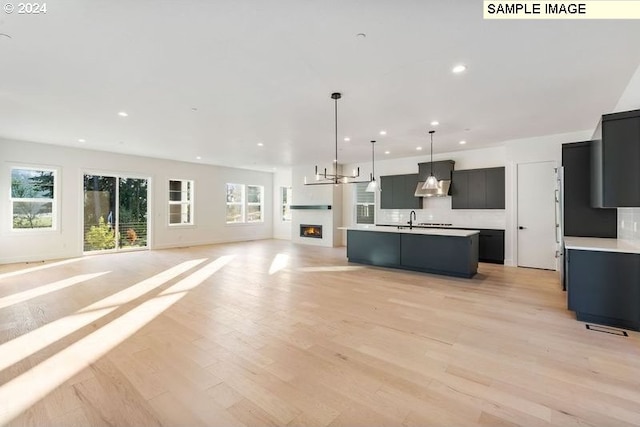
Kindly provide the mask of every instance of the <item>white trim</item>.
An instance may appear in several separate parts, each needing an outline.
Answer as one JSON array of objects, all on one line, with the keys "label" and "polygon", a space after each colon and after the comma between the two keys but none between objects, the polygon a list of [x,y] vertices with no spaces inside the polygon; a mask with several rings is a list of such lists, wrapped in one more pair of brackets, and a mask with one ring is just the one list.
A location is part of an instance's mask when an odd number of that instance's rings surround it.
[{"label": "white trim", "polygon": [[[8,232],[14,235],[31,235],[55,233],[59,233],[61,220],[59,208],[61,195],[60,191],[61,185],[61,167],[57,166],[8,162],[8,178],[9,176],[7,217],[9,222],[7,228]],[[12,198],[12,173],[14,169],[21,170],[53,172],[53,198]],[[13,228],[13,203],[17,201],[47,203],[52,203],[52,223],[51,227],[26,228]]]}]

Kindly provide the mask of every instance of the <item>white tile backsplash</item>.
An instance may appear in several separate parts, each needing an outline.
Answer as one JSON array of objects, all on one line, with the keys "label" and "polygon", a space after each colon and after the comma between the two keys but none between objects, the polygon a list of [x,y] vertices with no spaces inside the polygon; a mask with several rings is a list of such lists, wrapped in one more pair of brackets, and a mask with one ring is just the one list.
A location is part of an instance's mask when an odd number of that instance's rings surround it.
[{"label": "white tile backsplash", "polygon": [[[413,223],[449,223],[456,227],[473,228],[500,229],[505,229],[506,223],[506,217],[505,210],[485,210],[457,209],[455,210],[451,208],[451,197],[440,197],[438,198],[423,198],[423,209],[415,209],[417,219]],[[399,223],[405,223],[409,221],[410,209],[377,209],[377,214],[376,223],[380,224]]]},{"label": "white tile backsplash", "polygon": [[620,239],[636,241],[640,241],[640,208],[618,208],[618,238]]}]

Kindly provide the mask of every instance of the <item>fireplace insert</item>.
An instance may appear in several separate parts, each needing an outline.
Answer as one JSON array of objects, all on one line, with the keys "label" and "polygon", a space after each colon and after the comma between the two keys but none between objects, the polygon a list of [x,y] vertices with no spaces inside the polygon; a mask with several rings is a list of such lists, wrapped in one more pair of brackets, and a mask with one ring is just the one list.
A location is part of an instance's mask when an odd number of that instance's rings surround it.
[{"label": "fireplace insert", "polygon": [[311,225],[301,224],[300,227],[300,237],[318,238],[322,238],[322,225]]}]

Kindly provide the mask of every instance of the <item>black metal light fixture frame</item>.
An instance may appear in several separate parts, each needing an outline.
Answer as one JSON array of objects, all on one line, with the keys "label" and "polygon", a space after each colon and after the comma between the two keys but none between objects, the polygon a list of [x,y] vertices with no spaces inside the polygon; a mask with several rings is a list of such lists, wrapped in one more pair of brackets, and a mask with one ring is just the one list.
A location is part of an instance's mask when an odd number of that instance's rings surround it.
[{"label": "black metal light fixture frame", "polygon": [[352,181],[360,176],[359,166],[352,175],[340,174],[338,172],[338,112],[337,101],[343,96],[338,92],[333,92],[330,97],[334,100],[335,135],[335,152],[333,173],[328,173],[326,167],[323,173],[318,173],[318,165],[315,166],[315,182],[306,182],[306,176],[305,179],[305,185],[335,185],[342,184],[367,183],[370,181]]}]

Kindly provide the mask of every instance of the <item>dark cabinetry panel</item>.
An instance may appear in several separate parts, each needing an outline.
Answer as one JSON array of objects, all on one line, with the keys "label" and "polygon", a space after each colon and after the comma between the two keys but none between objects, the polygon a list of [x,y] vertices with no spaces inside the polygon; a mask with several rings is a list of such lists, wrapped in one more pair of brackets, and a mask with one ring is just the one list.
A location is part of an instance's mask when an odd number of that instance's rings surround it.
[{"label": "dark cabinetry panel", "polygon": [[473,253],[478,254],[478,240],[477,235],[466,238],[433,235],[429,236],[421,235],[401,234],[401,266],[408,268],[471,277],[477,270],[477,256],[468,256]]},{"label": "dark cabinetry panel", "polygon": [[604,324],[638,330],[640,329],[640,254],[579,250],[569,249],[566,254],[568,303],[569,309],[575,311],[578,320]]},{"label": "dark cabinetry panel", "polygon": [[350,262],[354,262],[440,274],[463,277],[472,277],[477,273],[478,259],[478,234],[465,237],[419,234],[348,230],[347,235],[347,256]]},{"label": "dark cabinetry panel", "polygon": [[349,260],[356,262],[360,262],[382,266],[395,266],[400,264],[400,234],[381,232],[372,232],[354,231],[348,230],[347,256]]},{"label": "dark cabinetry panel", "polygon": [[480,230],[479,239],[479,260],[485,262],[504,264],[504,230]]},{"label": "dark cabinetry panel", "polygon": [[419,209],[421,206],[421,199],[414,196],[418,175],[416,174],[401,175],[381,176],[381,202],[380,207],[383,209]]},{"label": "dark cabinetry panel", "polygon": [[468,171],[461,170],[459,171],[453,171],[452,176],[452,181],[450,191],[452,198],[452,209],[468,209],[469,204],[468,199],[469,188],[468,175]]},{"label": "dark cabinetry panel", "polygon": [[505,209],[505,167],[499,167],[497,168],[491,168],[485,169],[486,189],[487,187],[486,198],[486,209]]},{"label": "dark cabinetry panel", "polygon": [[453,171],[451,188],[452,204],[453,209],[505,209],[505,167],[499,167],[493,168]]},{"label": "dark cabinetry panel", "polygon": [[591,202],[594,207],[640,207],[640,110],[603,115],[592,144],[592,176]]},{"label": "dark cabinetry panel", "polygon": [[[454,168],[455,162],[450,160],[443,161],[433,162],[433,173],[435,177],[439,180],[451,180],[451,175]],[[425,163],[419,163],[418,166],[419,170],[418,177],[418,181],[425,181],[430,176],[431,172],[431,162]]]},{"label": "dark cabinetry panel", "polygon": [[590,179],[591,141],[586,141],[562,145],[562,163],[564,170],[564,187],[563,191],[564,203],[564,236],[613,238],[617,238],[617,209],[599,209],[591,207],[590,198]]}]

